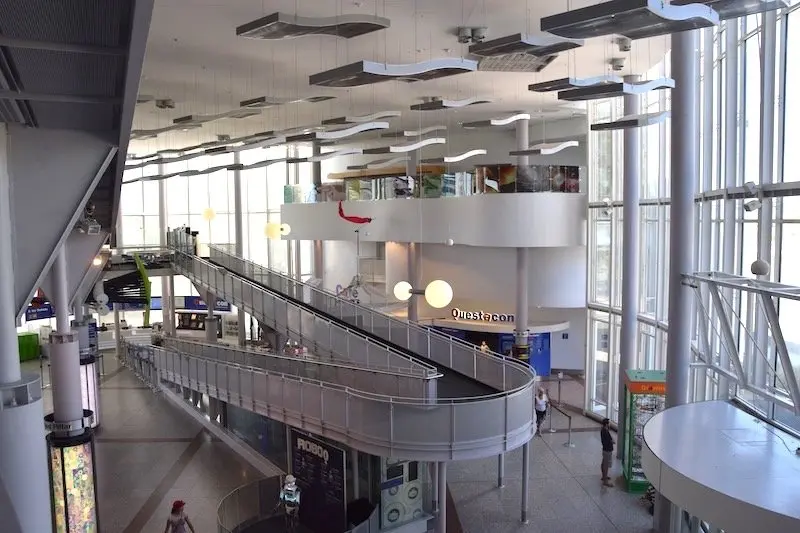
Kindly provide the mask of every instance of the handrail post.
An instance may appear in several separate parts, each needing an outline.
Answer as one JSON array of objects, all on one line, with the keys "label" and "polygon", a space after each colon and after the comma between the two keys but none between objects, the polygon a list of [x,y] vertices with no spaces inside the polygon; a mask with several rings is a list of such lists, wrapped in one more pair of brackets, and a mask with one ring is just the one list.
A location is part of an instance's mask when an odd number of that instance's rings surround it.
[{"label": "handrail post", "polygon": [[549,433],[555,433],[556,431],[553,427],[553,414],[552,416],[553,406],[548,402],[548,408],[549,414],[548,412],[549,426]]},{"label": "handrail post", "polygon": [[564,444],[565,447],[572,448],[576,446],[572,443],[572,417],[568,415],[568,439],[567,443]]}]

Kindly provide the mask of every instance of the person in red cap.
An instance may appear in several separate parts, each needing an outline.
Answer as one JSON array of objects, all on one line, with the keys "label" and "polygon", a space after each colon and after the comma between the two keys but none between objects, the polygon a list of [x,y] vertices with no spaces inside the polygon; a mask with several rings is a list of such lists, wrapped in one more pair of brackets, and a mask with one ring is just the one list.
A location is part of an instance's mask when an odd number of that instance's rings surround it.
[{"label": "person in red cap", "polygon": [[172,509],[170,515],[167,520],[164,533],[187,533],[187,525],[190,532],[195,533],[195,529],[184,511],[185,506],[185,502],[177,499],[172,505]]}]

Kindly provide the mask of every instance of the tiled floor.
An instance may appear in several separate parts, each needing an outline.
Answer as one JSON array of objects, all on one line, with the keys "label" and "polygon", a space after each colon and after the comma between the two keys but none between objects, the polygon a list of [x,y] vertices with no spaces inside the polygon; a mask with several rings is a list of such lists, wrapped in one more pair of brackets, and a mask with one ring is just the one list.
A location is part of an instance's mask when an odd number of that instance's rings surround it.
[{"label": "tiled floor", "polygon": [[[216,511],[219,501],[233,489],[261,477],[259,473],[222,443],[210,437],[203,428],[170,402],[150,391],[109,355],[101,385],[102,427],[96,438],[98,485],[102,531],[106,533],[161,532],[172,500],[181,499],[187,501],[187,510],[199,533],[216,530]],[[651,519],[636,497],[627,494],[619,488],[603,488],[599,479],[599,426],[572,409],[564,409],[572,418],[574,448],[566,448],[568,419],[554,410],[553,419],[545,422],[543,436],[535,438],[531,451],[530,501],[529,524],[520,524],[521,450],[507,454],[505,488],[496,488],[497,458],[452,463],[448,469],[449,490],[459,517],[450,516],[451,526],[458,522],[465,533],[506,532],[548,532],[644,533],[650,531]],[[562,387],[562,401],[574,404],[582,404],[583,388],[579,381],[565,381]],[[45,389],[45,412],[51,411],[50,389]],[[40,371],[37,362],[25,364],[27,371]],[[556,400],[556,383],[545,385]]]}]

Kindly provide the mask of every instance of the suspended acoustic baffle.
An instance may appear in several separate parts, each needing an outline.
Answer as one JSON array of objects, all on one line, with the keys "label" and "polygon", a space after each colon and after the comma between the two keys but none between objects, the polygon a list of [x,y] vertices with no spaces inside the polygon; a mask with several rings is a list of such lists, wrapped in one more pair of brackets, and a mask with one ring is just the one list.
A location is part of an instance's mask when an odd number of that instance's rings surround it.
[{"label": "suspended acoustic baffle", "polygon": [[491,100],[480,98],[468,98],[460,100],[451,100],[435,97],[433,98],[427,99],[421,103],[410,106],[410,110],[415,111],[431,111],[448,109],[453,108],[461,108],[476,105],[491,103]]},{"label": "suspended acoustic baffle", "polygon": [[388,19],[371,15],[347,14],[331,17],[305,17],[284,13],[277,12],[236,27],[236,36],[255,39],[276,40],[294,38],[312,35],[324,35],[348,39],[389,28],[392,22]]},{"label": "suspended acoustic baffle", "polygon": [[441,125],[436,125],[414,130],[409,130],[389,132],[381,134],[381,137],[385,138],[406,137],[418,137],[441,131],[447,131],[447,126]]},{"label": "suspended acoustic baffle", "polygon": [[616,120],[611,122],[592,124],[590,127],[591,131],[600,131],[621,130],[648,126],[660,123],[670,116],[670,111],[662,111],[653,113],[624,116]]},{"label": "suspended acoustic baffle", "polygon": [[359,116],[345,116],[322,120],[321,125],[340,125],[362,123],[388,119],[391,118],[400,117],[402,113],[399,111],[382,111],[371,114]]},{"label": "suspended acoustic baffle", "polygon": [[462,124],[462,127],[468,129],[488,127],[500,127],[509,125],[521,120],[530,120],[530,114],[524,113],[518,113],[508,117],[491,119],[479,121],[470,122]]},{"label": "suspended acoustic baffle", "polygon": [[437,79],[463,73],[477,71],[478,65],[476,61],[460,58],[441,58],[412,64],[388,64],[362,60],[348,65],[311,75],[309,79],[309,85],[336,87],[352,87],[383,82],[391,80],[399,80],[407,82],[413,82]]},{"label": "suspended acoustic baffle", "polygon": [[785,0],[709,0],[705,1],[691,0],[672,0],[671,4],[680,6],[684,5],[697,3],[706,5],[718,13],[721,20],[733,19],[755,14],[763,13],[789,7],[792,2]]},{"label": "suspended acoustic baffle", "polygon": [[264,109],[284,105],[300,103],[316,103],[331,100],[337,98],[334,96],[313,96],[304,98],[288,100],[284,100],[270,99],[265,96],[261,96],[241,101],[239,105],[243,108],[251,108]]},{"label": "suspended acoustic baffle", "polygon": [[474,44],[469,47],[469,53],[483,57],[491,57],[522,53],[543,57],[549,56],[583,46],[584,41],[579,39],[569,39],[550,34],[541,33],[532,35],[519,33]]},{"label": "suspended acoustic baffle", "polygon": [[286,141],[290,143],[295,142],[306,142],[318,140],[337,140],[372,131],[388,129],[389,125],[387,122],[368,122],[354,125],[350,127],[337,130],[327,131],[318,131],[291,136],[287,137]]},{"label": "suspended acoustic baffle", "polygon": [[338,157],[350,155],[359,155],[363,153],[363,150],[359,148],[348,148],[324,153],[316,156],[290,158],[287,160],[287,164],[309,163],[319,162]]},{"label": "suspended acoustic baffle", "polygon": [[424,139],[414,143],[406,145],[396,145],[365,149],[363,150],[363,154],[368,155],[374,155],[394,153],[405,153],[417,150],[430,145],[439,144],[446,144],[446,138],[435,137],[433,138]]},{"label": "suspended acoustic baffle", "polygon": [[577,88],[594,86],[611,83],[620,83],[624,81],[621,77],[614,75],[604,75],[600,76],[587,78],[562,78],[531,84],[528,87],[529,91],[542,93]]},{"label": "suspended acoustic baffle", "polygon": [[613,0],[541,18],[540,31],[551,33],[565,38],[582,39],[611,35],[622,35],[633,40],[714,26],[719,23],[719,15],[708,6],[695,3],[681,6],[669,4],[663,0]]},{"label": "suspended acoustic baffle", "polygon": [[525,150],[518,150],[509,152],[509,156],[547,155],[552,155],[570,147],[579,147],[579,141],[573,140],[568,141],[546,143],[542,143],[532,146]]},{"label": "suspended acoustic baffle", "polygon": [[408,156],[402,156],[390,158],[373,160],[373,161],[362,164],[355,165],[351,165],[346,168],[349,170],[363,170],[384,168],[409,161]]},{"label": "suspended acoustic baffle", "polygon": [[587,87],[566,90],[558,92],[558,99],[564,101],[584,101],[619,97],[627,95],[640,95],[651,91],[672,89],[676,86],[674,80],[670,78],[660,78],[662,79],[640,81],[629,83],[624,82],[616,83],[610,83]]}]

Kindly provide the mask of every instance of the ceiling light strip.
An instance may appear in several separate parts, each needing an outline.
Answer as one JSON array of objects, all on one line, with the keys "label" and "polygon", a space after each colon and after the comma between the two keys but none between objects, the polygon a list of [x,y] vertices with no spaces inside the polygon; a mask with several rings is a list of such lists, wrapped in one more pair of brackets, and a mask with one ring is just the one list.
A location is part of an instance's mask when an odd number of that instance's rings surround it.
[{"label": "ceiling light strip", "polygon": [[426,159],[419,161],[423,164],[428,164],[455,163],[480,155],[485,155],[488,151],[484,149],[473,149],[457,155]]},{"label": "ceiling light strip", "polygon": [[490,119],[488,120],[465,123],[461,127],[468,128],[494,127],[501,126],[506,126],[521,120],[530,120],[530,114],[522,113],[503,118]]}]

